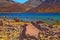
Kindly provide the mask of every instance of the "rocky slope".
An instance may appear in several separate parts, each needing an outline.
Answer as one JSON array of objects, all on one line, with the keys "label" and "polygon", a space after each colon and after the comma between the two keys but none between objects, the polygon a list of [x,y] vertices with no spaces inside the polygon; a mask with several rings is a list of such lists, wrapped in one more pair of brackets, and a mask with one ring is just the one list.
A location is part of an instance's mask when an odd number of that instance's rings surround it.
[{"label": "rocky slope", "polygon": [[10,0],[1,0],[3,1],[0,0],[0,12],[25,12],[29,10],[31,8],[33,7],[28,6],[18,3],[16,3]]},{"label": "rocky slope", "polygon": [[0,12],[60,12],[60,0],[30,0],[23,4],[17,3],[11,0],[0,0]]},{"label": "rocky slope", "polygon": [[38,12],[60,12],[60,0],[48,0],[42,3],[42,4],[35,8],[31,9],[31,11]]},{"label": "rocky slope", "polygon": [[30,0],[24,4],[28,5],[34,7],[34,8],[43,3],[41,2],[43,1],[37,0]]},{"label": "rocky slope", "polygon": [[[5,40],[14,40],[12,39],[17,40],[26,40],[24,39],[29,40],[44,40],[42,39],[46,40],[59,40],[60,38],[60,25],[54,24],[52,22],[52,25],[50,25],[43,21],[29,22],[27,22],[23,21],[25,22],[21,21],[16,21],[16,19],[12,20],[11,18],[10,20],[4,17],[5,18],[0,18],[0,39]],[[55,39],[55,38],[56,38],[57,39]]]}]

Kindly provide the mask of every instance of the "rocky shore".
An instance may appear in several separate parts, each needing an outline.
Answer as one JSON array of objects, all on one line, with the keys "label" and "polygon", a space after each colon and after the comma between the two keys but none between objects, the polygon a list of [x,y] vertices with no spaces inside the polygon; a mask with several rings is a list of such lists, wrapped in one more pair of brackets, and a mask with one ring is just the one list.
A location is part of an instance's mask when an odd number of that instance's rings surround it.
[{"label": "rocky shore", "polygon": [[17,18],[13,19],[1,18],[0,19],[0,40],[60,40],[60,25],[54,24],[53,23],[49,24],[48,24],[43,21],[29,22],[21,21],[19,20],[18,22]]}]

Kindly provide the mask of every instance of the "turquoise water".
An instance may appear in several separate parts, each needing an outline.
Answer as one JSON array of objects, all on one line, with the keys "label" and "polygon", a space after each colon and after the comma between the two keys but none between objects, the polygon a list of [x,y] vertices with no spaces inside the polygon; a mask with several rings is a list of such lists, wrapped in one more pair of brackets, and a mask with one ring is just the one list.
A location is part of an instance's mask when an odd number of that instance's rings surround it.
[{"label": "turquoise water", "polygon": [[[45,22],[45,20],[52,21],[52,19],[59,21],[60,21],[60,13],[37,13],[30,12],[26,13],[0,13],[1,18],[3,16],[5,16],[10,19],[14,19],[14,17],[18,17],[20,20],[29,21],[35,21],[44,20]],[[48,19],[49,17],[49,20]]]}]

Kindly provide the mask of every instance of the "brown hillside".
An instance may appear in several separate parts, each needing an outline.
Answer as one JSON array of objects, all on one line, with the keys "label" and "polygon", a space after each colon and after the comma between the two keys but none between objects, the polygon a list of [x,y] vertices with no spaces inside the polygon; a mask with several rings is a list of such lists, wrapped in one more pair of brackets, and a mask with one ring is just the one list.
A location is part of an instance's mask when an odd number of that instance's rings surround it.
[{"label": "brown hillside", "polygon": [[60,12],[60,1],[58,0],[54,2],[45,2],[38,6],[38,7],[31,9],[31,11],[36,12]]},{"label": "brown hillside", "polygon": [[21,4],[13,2],[8,1],[4,1],[0,3],[0,12],[25,12],[29,10],[31,7],[32,9],[32,7]]}]

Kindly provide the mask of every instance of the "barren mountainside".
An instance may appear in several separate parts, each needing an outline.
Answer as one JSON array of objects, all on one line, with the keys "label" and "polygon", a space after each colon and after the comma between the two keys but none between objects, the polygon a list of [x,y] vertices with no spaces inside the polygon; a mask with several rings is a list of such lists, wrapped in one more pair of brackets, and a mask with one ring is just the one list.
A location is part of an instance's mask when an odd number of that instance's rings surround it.
[{"label": "barren mountainside", "polygon": [[60,0],[30,0],[23,4],[17,3],[11,0],[0,0],[0,12],[60,12]]},{"label": "barren mountainside", "polygon": [[60,0],[48,0],[42,3],[42,4],[35,8],[31,9],[31,11],[38,12],[60,12]]},{"label": "barren mountainside", "polygon": [[10,0],[0,0],[0,12],[25,12],[29,10],[31,8],[33,7],[28,6],[18,3],[15,2]]}]

